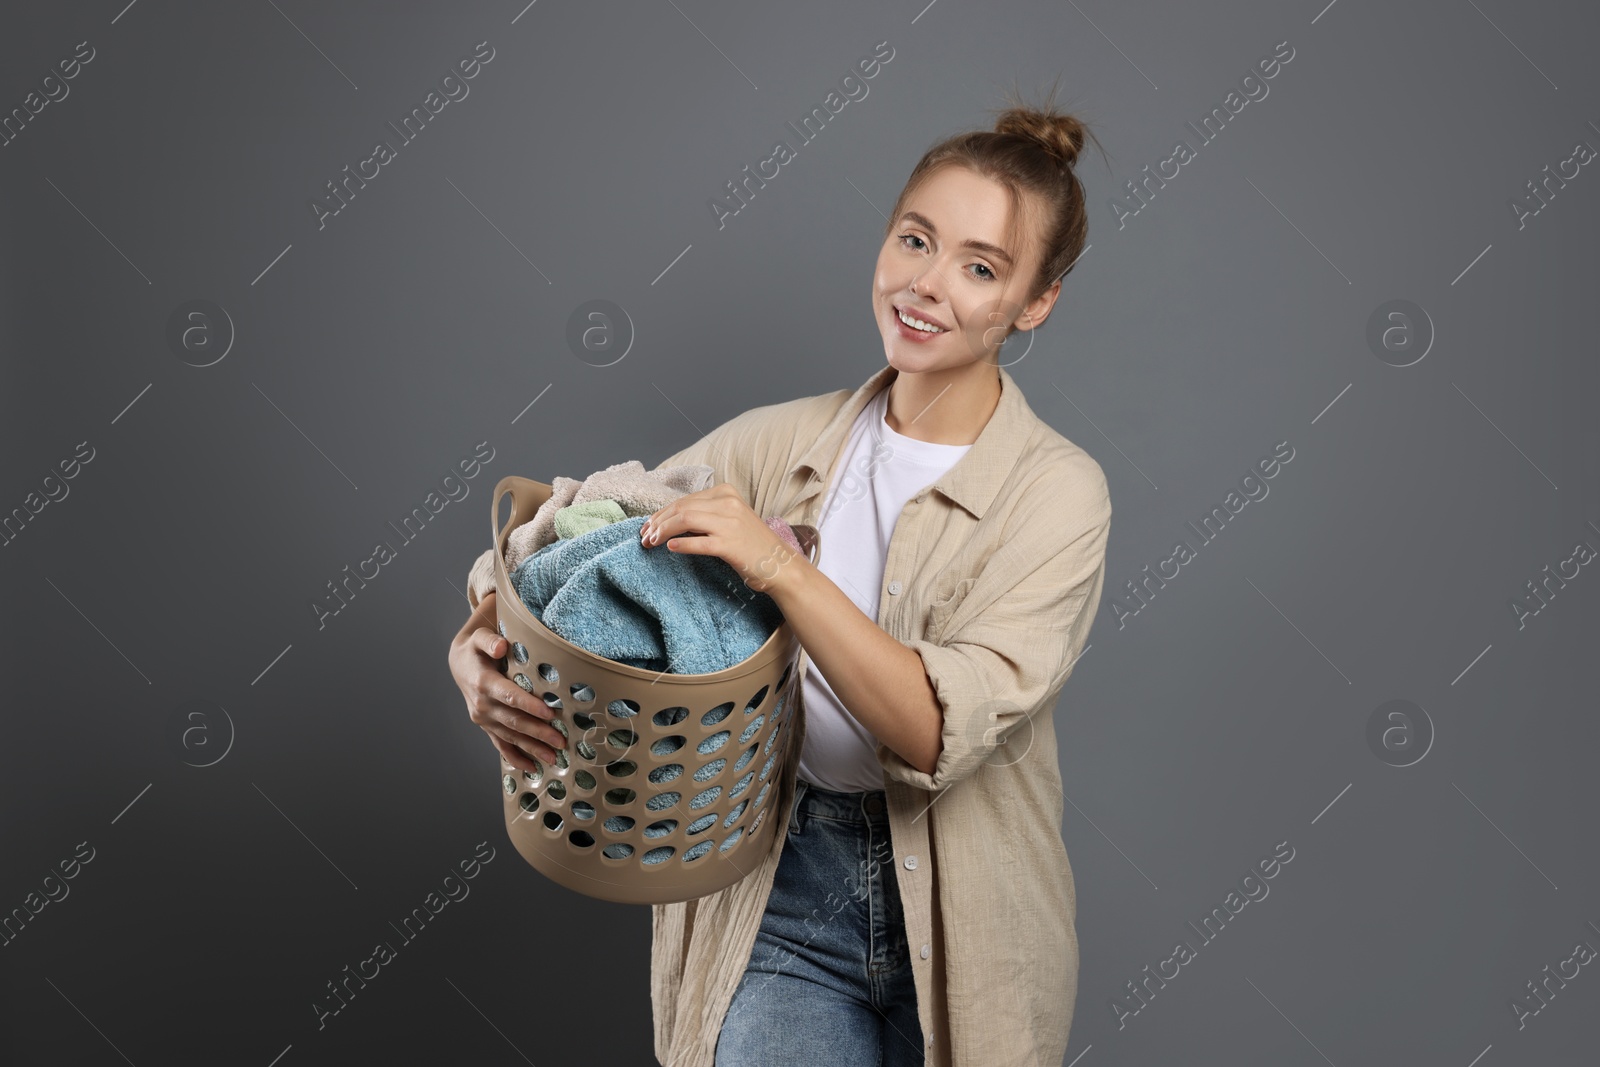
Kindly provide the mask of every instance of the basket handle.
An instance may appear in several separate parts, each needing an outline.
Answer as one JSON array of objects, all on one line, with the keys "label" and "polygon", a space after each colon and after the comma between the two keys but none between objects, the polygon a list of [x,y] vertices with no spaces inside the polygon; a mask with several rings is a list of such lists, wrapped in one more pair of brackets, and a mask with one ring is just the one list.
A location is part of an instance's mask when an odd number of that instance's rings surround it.
[{"label": "basket handle", "polygon": [[501,503],[507,493],[511,496],[512,504],[507,523],[514,517],[517,511],[517,495],[518,483],[523,480],[509,475],[504,477],[497,483],[492,497],[491,518],[492,545],[498,550],[502,528],[499,516]]}]

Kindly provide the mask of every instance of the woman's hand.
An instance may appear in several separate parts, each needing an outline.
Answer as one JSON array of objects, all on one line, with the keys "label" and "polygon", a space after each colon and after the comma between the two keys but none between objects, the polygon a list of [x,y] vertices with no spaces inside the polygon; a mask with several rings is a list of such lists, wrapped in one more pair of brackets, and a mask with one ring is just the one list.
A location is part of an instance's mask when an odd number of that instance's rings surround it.
[{"label": "woman's hand", "polygon": [[810,562],[797,553],[760,518],[729,483],[723,483],[698,492],[686,494],[650,515],[642,530],[641,544],[648,549],[664,542],[670,551],[719,557],[735,569],[750,589],[774,595],[791,564]]},{"label": "woman's hand", "polygon": [[478,606],[450,644],[449,668],[465,699],[471,720],[486,732],[506,762],[518,770],[537,772],[533,757],[553,766],[555,759],[554,749],[565,747],[565,737],[549,723],[556,713],[540,698],[523,690],[502,672],[497,663],[508,651],[508,643],[494,629],[496,594],[492,590],[481,599]]}]

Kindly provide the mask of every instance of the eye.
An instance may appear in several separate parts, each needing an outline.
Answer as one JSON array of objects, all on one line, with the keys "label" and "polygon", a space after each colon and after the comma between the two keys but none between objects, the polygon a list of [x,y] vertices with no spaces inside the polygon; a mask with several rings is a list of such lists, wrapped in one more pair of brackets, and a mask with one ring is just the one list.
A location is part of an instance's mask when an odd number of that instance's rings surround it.
[{"label": "eye", "polygon": [[915,251],[922,251],[925,247],[920,237],[914,234],[903,234],[898,237],[904,248],[906,239],[918,241],[919,247],[911,249]]},{"label": "eye", "polygon": [[995,280],[997,276],[995,274],[987,265],[981,263],[972,265],[976,268],[987,272],[987,277],[982,280]]}]

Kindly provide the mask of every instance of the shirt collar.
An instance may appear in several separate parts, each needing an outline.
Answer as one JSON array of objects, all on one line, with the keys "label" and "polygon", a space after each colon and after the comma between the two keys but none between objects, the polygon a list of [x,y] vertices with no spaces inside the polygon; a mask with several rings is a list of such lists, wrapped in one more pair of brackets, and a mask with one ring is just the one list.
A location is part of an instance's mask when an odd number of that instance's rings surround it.
[{"label": "shirt collar", "polygon": [[[1016,383],[1003,366],[998,368],[1002,391],[996,409],[968,452],[930,486],[978,518],[982,517],[1018,460],[1037,420]],[[885,365],[848,397],[810,447],[790,469],[790,476],[810,470],[808,487],[796,504],[825,489],[823,482],[857,416],[880,390],[887,388],[900,373],[891,365]]]}]

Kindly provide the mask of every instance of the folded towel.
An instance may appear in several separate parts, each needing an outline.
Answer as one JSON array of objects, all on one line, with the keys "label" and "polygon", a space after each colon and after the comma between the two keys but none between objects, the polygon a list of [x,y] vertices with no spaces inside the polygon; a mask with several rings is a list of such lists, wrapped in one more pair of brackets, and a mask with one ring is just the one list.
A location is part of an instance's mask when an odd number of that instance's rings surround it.
[{"label": "folded towel", "polygon": [[675,553],[662,546],[646,548],[638,541],[646,516],[634,516],[549,545],[525,559],[508,578],[530,611],[556,634],[596,655],[642,669],[682,674],[706,674],[732,667],[754,655],[783,621],[783,615],[769,595],[751,590],[733,567],[719,557]]},{"label": "folded towel", "polygon": [[650,515],[680,496],[711,487],[715,469],[705,464],[682,465],[647,471],[639,460],[629,460],[593,473],[581,482],[560,476],[553,479],[551,497],[538,509],[532,519],[512,531],[507,540],[506,565],[513,570],[534,553],[557,540],[554,522],[555,512],[570,505],[605,499],[615,500],[626,516]]},{"label": "folded towel", "polygon": [[605,499],[575,504],[559,509],[554,515],[554,526],[558,539],[571,539],[597,528],[623,519],[627,517],[620,505],[615,500]]}]

